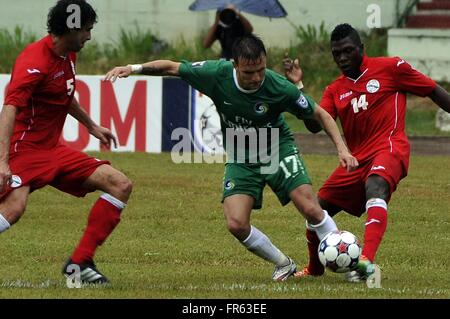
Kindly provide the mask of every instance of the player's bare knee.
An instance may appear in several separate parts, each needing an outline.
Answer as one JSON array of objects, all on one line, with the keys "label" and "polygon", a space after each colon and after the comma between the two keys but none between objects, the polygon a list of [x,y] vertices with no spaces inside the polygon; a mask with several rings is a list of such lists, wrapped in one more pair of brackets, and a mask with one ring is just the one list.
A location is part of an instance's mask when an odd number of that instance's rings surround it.
[{"label": "player's bare knee", "polygon": [[111,187],[113,188],[110,194],[125,202],[128,200],[130,195],[132,191],[133,185],[130,179],[128,179],[125,175],[121,174],[117,174],[119,175],[114,176],[113,180],[114,180]]},{"label": "player's bare knee", "polygon": [[119,183],[119,191],[122,195],[128,199],[132,191],[133,187],[133,185],[130,179],[126,178]]},{"label": "player's bare knee", "polygon": [[21,218],[25,211],[26,207],[26,202],[22,202],[18,201],[20,202],[16,202],[14,206],[9,208],[4,212],[2,212],[3,217],[12,225],[14,224]]},{"label": "player's bare knee", "polygon": [[236,219],[227,219],[227,228],[230,233],[234,236],[240,240],[244,240],[248,235],[250,231],[250,225],[247,224],[240,221]]},{"label": "player's bare knee", "polygon": [[385,179],[380,176],[375,175],[371,175],[373,176],[370,176],[366,183],[365,187],[366,193],[366,199],[375,198],[380,198],[385,200],[388,198],[389,194],[389,185]]}]

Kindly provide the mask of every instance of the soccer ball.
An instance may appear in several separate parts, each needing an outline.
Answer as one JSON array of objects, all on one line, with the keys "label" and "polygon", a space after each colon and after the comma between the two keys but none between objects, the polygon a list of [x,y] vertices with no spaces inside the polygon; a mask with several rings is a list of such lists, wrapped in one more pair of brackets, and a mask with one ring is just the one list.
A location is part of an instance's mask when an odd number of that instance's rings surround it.
[{"label": "soccer ball", "polygon": [[324,237],[320,242],[318,250],[318,255],[320,260],[323,265],[334,272],[340,273],[347,272],[355,268],[359,260],[361,252],[360,240],[353,234],[347,231],[334,231],[336,232],[331,232]]}]

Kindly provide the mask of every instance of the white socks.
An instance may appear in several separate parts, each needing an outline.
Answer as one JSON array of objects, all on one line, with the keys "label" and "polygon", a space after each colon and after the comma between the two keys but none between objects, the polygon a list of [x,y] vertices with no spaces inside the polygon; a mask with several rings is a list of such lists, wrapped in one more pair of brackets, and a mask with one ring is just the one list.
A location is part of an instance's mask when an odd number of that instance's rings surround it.
[{"label": "white socks", "polygon": [[324,218],[323,219],[320,223],[315,225],[308,223],[307,224],[308,229],[315,231],[320,241],[324,238],[326,234],[333,231],[337,231],[338,229],[334,221],[328,214],[326,210],[323,210],[324,214]]},{"label": "white socks", "polygon": [[5,219],[1,213],[0,214],[0,233],[1,233],[7,230],[11,226],[9,222]]},{"label": "white socks", "polygon": [[247,249],[256,255],[264,259],[273,263],[278,266],[283,266],[288,264],[289,260],[277,247],[273,245],[268,237],[255,227],[251,225],[251,230],[249,236],[245,240],[241,242]]}]

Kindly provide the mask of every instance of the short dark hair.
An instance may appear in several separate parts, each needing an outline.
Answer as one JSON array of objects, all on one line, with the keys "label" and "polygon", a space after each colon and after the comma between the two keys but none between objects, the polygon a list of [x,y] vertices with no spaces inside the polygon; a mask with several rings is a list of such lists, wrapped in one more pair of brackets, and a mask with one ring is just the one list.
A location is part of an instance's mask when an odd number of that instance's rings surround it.
[{"label": "short dark hair", "polygon": [[237,16],[235,11],[229,8],[226,8],[221,11],[220,10],[219,18],[221,22],[227,26],[231,26],[237,19]]},{"label": "short dark hair", "polygon": [[95,11],[90,4],[83,0],[59,0],[54,7],[51,8],[48,14],[47,25],[47,30],[48,32],[58,36],[63,35],[69,32],[71,28],[67,24],[67,19],[74,13],[71,11],[67,12],[67,7],[73,4],[79,6],[81,15],[80,20],[80,27],[82,28],[91,23],[93,24],[97,22],[97,15]]},{"label": "short dark hair", "polygon": [[237,39],[234,43],[232,49],[232,57],[237,63],[239,59],[247,59],[253,61],[258,60],[262,55],[266,57],[266,50],[264,44],[261,39],[257,36],[252,34],[247,34]]},{"label": "short dark hair", "polygon": [[347,37],[351,38],[354,44],[358,45],[358,46],[362,44],[362,42],[358,32],[351,25],[347,23],[342,23],[344,24],[340,24],[335,27],[331,34],[331,42],[335,41],[339,41]]}]

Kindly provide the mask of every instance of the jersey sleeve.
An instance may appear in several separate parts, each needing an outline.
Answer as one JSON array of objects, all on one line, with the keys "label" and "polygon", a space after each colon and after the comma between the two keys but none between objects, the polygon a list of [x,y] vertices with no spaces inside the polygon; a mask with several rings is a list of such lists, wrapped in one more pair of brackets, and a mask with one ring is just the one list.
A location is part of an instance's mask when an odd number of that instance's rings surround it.
[{"label": "jersey sleeve", "polygon": [[322,98],[320,104],[320,106],[330,114],[333,118],[334,119],[336,119],[337,115],[336,109],[332,92],[332,88],[329,86],[327,86],[323,93]]},{"label": "jersey sleeve", "polygon": [[435,89],[437,84],[432,79],[413,68],[409,63],[398,57],[394,57],[392,65],[393,77],[400,90],[408,92],[422,97],[427,96]]},{"label": "jersey sleeve", "polygon": [[4,105],[12,105],[16,107],[27,107],[35,89],[45,77],[45,70],[30,59],[28,57],[20,55],[17,59],[13,68],[11,78],[6,95]]},{"label": "jersey sleeve", "polygon": [[190,62],[183,60],[181,63],[179,70],[180,77],[188,83],[193,87],[206,95],[210,95],[212,92],[217,80],[217,74],[220,67],[220,61],[212,61]]},{"label": "jersey sleeve", "polygon": [[288,85],[288,96],[287,107],[286,111],[294,115],[299,119],[310,119],[314,118],[315,104],[316,104],[313,99],[304,93],[298,90],[296,86],[292,85]]}]

